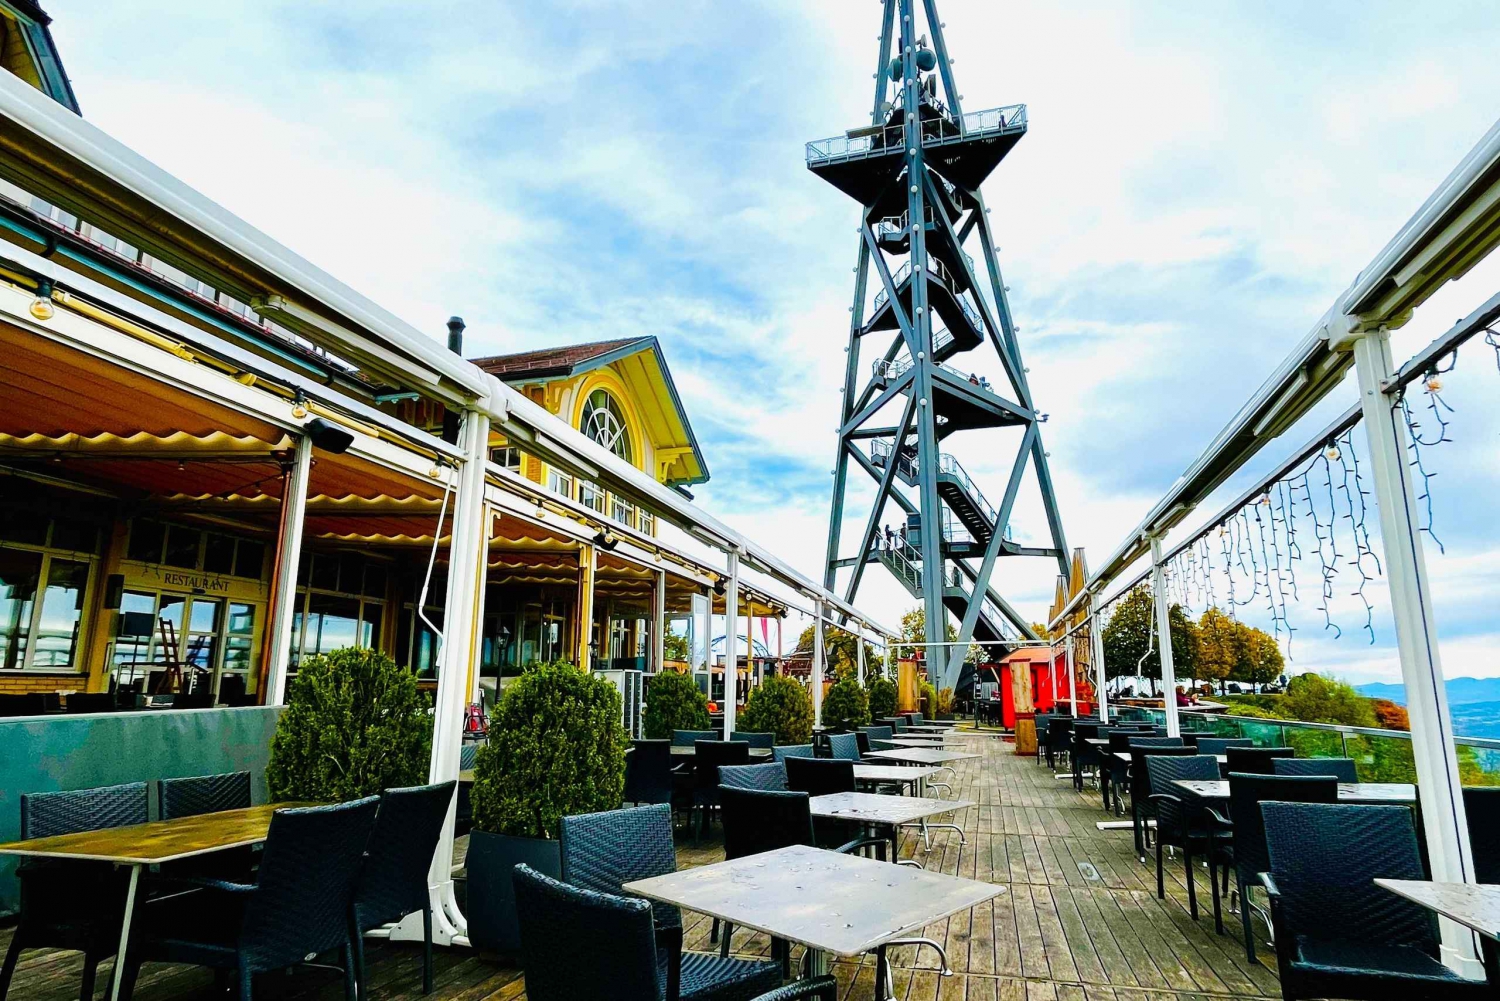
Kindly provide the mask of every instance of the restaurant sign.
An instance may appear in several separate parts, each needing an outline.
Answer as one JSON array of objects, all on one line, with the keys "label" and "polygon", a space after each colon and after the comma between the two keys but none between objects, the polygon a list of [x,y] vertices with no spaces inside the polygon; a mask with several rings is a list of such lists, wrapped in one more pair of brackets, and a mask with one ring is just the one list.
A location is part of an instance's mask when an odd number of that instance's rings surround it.
[{"label": "restaurant sign", "polygon": [[202,595],[248,598],[264,597],[265,583],[223,575],[135,562],[125,561],[122,566],[128,586],[162,588]]}]

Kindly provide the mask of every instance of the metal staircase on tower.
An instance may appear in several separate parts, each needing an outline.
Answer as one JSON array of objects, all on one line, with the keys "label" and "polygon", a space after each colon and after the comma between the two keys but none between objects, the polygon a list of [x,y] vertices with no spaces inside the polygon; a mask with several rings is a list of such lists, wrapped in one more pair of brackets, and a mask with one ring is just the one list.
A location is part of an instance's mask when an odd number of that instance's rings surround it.
[{"label": "metal staircase on tower", "polygon": [[[858,255],[825,571],[828,588],[841,587],[852,601],[869,563],[883,564],[925,608],[930,674],[941,686],[955,683],[969,640],[1001,641],[1035,637],[1028,622],[1001,597],[992,583],[1000,557],[1052,557],[1065,574],[1067,549],[1042,442],[1039,415],[1027,379],[980,186],[1028,130],[1024,104],[964,113],[934,0],[885,0],[870,125],[806,145],[807,167],[861,205]],[[988,497],[944,444],[959,432],[987,434],[984,447],[990,455],[1007,435],[1019,444],[1004,488]],[[1014,542],[1010,515],[1029,471],[1042,500],[1049,545],[1027,547]],[[850,467],[864,471],[878,486],[854,555],[844,555],[844,520]],[[1005,377],[996,386],[954,364],[973,351],[993,352]],[[899,542],[885,538],[880,526],[891,503],[900,509],[904,532]],[[944,646],[946,616],[958,620],[959,645]]]}]

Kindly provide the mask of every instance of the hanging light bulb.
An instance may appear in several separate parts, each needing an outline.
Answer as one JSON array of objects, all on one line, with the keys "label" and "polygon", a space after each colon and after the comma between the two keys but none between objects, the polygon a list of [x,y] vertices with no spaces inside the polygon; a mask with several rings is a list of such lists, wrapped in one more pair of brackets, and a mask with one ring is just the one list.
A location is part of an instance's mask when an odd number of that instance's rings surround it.
[{"label": "hanging light bulb", "polygon": [[1435,393],[1440,392],[1443,387],[1442,379],[1435,373],[1429,373],[1424,381],[1425,388],[1430,393]]},{"label": "hanging light bulb", "polygon": [[1271,504],[1269,493],[1263,493],[1257,502],[1264,506],[1270,506]]},{"label": "hanging light bulb", "polygon": [[1334,462],[1339,460],[1341,453],[1337,445],[1331,444],[1324,451],[1325,458],[1330,462]]}]

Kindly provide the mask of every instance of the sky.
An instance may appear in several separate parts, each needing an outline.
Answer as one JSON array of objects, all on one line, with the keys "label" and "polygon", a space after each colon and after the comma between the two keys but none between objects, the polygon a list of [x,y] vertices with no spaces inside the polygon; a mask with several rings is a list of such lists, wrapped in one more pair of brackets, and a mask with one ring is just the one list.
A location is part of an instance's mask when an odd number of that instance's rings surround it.
[{"label": "sky", "polygon": [[[869,0],[447,2],[181,3],[54,1],[54,33],[87,119],[439,340],[449,314],[465,317],[471,356],[626,336],[658,336],[714,478],[695,493],[705,508],[821,579],[855,248],[856,205],[805,170],[803,144],[867,122],[881,8]],[[1495,119],[1500,25],[1484,3],[1003,3],[939,0],[966,110],[1027,103],[1030,130],[984,187],[1045,437],[1069,543],[1100,564]],[[1434,526],[1447,551],[1427,545],[1448,675],[1500,676],[1493,606],[1500,556],[1487,501],[1500,485],[1500,412],[1494,351],[1475,343],[1444,379],[1443,397],[1455,407],[1452,441],[1432,449]],[[1356,682],[1399,678],[1388,606],[1379,580],[1371,588],[1375,642],[1357,628],[1365,613],[1341,581],[1333,604],[1344,633],[1335,640],[1311,600],[1293,603],[1292,670],[1326,669]],[[1500,268],[1487,262],[1435,297],[1393,341],[1401,359],[1500,288]],[[953,436],[953,451],[993,497],[1001,493],[1014,444],[997,432]],[[1029,617],[1044,618],[1057,566],[1046,560],[1009,560],[995,584]],[[1203,506],[1212,510],[1355,399],[1347,385]],[[857,603],[892,626],[912,601],[880,568],[871,568]],[[1047,533],[1033,489],[1025,490],[1013,518],[1016,538],[1040,543]],[[999,380],[999,362],[976,351],[953,363]],[[1270,614],[1250,604],[1239,615],[1270,630]],[[863,523],[857,492],[845,520]]]}]

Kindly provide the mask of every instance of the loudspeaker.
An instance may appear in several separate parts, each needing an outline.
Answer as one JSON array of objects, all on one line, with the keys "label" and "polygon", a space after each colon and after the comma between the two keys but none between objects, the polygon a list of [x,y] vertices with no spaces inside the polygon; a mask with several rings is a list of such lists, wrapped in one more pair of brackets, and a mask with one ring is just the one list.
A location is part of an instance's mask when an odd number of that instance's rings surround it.
[{"label": "loudspeaker", "polygon": [[353,434],[333,423],[320,418],[313,418],[304,425],[303,430],[309,437],[315,447],[333,454],[340,454],[346,451],[353,441]]}]

